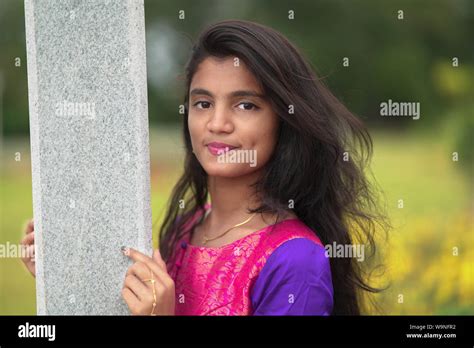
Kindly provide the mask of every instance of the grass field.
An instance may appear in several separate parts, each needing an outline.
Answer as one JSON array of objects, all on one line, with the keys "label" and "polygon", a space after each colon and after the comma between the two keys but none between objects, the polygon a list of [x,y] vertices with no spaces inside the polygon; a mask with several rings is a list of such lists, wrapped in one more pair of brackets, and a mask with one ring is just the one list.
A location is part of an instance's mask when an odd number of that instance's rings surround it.
[{"label": "grass field", "polygon": [[[381,241],[380,248],[385,256],[386,273],[377,281],[384,285],[390,282],[390,287],[376,298],[385,314],[461,314],[474,313],[473,259],[474,241],[473,218],[473,184],[459,168],[459,162],[452,162],[451,155],[453,151],[451,138],[435,134],[423,135],[374,133],[375,152],[373,162],[373,172],[384,193],[393,228],[390,232],[388,241]],[[1,153],[2,169],[0,176],[0,243],[18,243],[22,234],[22,225],[32,214],[31,174],[28,139],[12,139],[4,142]],[[161,131],[153,130],[151,134],[152,162],[152,199],[153,221],[159,221],[173,184],[180,173],[182,155],[181,142],[175,129]],[[19,259],[1,258],[0,263],[0,314],[36,314],[34,279],[29,275]],[[21,153],[21,161],[15,161],[16,153]],[[158,223],[154,228],[155,247]],[[403,199],[403,208],[399,207],[399,199]]]}]

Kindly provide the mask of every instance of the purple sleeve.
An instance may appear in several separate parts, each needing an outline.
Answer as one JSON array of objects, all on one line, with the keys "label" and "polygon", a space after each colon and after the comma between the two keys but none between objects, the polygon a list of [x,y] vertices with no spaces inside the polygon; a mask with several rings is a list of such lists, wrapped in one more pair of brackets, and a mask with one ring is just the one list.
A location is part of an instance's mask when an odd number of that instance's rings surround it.
[{"label": "purple sleeve", "polygon": [[306,238],[296,238],[288,241],[279,246],[269,257],[258,277],[251,292],[251,300],[254,311],[252,315],[330,315],[333,307],[333,291],[330,264],[326,256],[324,247]]}]

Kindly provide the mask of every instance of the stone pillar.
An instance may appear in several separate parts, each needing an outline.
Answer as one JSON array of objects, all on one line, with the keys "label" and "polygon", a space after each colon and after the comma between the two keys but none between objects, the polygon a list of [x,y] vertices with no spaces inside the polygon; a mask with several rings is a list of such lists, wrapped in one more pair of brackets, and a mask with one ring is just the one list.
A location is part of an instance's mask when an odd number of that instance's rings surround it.
[{"label": "stone pillar", "polygon": [[25,13],[34,212],[36,243],[36,263],[37,309],[39,315],[100,314],[130,314],[120,295],[126,271],[132,262],[119,251],[121,246],[126,245],[151,255],[151,228],[150,183],[145,38],[143,0],[25,0]]}]

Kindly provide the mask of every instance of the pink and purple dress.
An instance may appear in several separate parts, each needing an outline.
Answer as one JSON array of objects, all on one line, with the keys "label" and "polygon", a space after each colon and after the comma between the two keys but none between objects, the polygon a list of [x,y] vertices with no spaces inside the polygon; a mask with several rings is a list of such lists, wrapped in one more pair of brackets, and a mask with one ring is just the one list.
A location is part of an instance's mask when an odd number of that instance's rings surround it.
[{"label": "pink and purple dress", "polygon": [[[322,243],[312,230],[298,219],[288,219],[264,228],[222,247],[202,247],[189,244],[191,228],[177,244],[177,248],[167,264],[169,273],[175,282],[176,296],[175,315],[330,315],[333,307],[333,291],[330,265]],[[191,225],[200,217],[198,215]]]}]

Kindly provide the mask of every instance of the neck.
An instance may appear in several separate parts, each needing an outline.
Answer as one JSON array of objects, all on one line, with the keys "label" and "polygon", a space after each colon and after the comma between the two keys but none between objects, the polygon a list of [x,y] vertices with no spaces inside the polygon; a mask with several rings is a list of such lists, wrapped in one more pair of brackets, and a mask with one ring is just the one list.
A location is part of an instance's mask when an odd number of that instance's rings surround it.
[{"label": "neck", "polygon": [[254,193],[254,188],[250,186],[258,179],[258,173],[252,173],[252,174],[235,178],[213,177],[208,177],[208,187],[212,208],[212,214],[209,215],[208,222],[211,229],[217,226],[225,226],[231,224],[236,224],[249,217],[247,209],[256,207],[260,203]]}]

